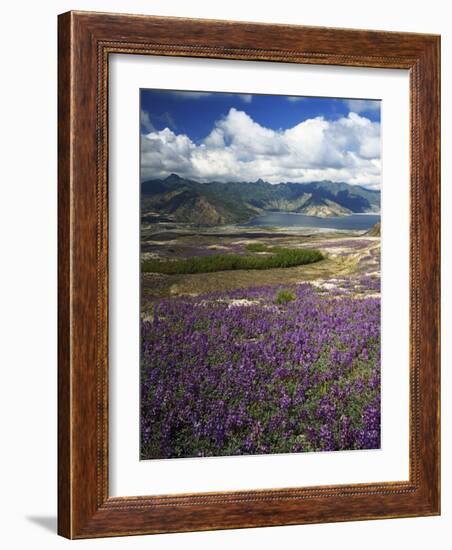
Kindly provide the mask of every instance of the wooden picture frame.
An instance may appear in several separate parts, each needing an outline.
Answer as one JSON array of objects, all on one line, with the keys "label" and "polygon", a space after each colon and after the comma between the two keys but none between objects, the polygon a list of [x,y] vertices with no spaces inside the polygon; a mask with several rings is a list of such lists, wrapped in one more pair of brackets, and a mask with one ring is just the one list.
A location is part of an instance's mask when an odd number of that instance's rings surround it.
[{"label": "wooden picture frame", "polygon": [[[432,35],[280,25],[81,12],[69,12],[59,16],[58,175],[59,242],[58,247],[58,290],[59,294],[58,343],[58,533],[69,538],[81,538],[389,518],[436,515],[440,513],[440,375],[439,371],[440,257],[440,37]],[[411,142],[410,223],[410,422],[409,481],[280,489],[138,497],[110,497],[108,487],[108,56],[114,53],[194,57],[403,69],[410,73]]]}]

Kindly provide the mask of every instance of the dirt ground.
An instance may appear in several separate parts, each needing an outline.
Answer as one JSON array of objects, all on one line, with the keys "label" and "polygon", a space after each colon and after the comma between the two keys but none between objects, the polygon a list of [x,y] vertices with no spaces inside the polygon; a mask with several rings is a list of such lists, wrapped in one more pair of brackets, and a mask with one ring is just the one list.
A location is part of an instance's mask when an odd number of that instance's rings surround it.
[{"label": "dirt ground", "polygon": [[238,288],[285,283],[290,284],[305,282],[315,282],[319,284],[339,278],[370,275],[380,277],[380,238],[356,233],[321,233],[307,234],[305,230],[294,231],[281,228],[252,233],[239,232],[235,229],[228,231],[222,227],[218,232],[212,230],[204,233],[169,231],[157,234],[152,232],[142,235],[142,258],[149,257],[167,259],[209,253],[224,253],[231,252],[246,253],[246,245],[250,243],[260,243],[270,246],[278,246],[290,248],[317,248],[323,252],[325,259],[315,263],[296,267],[261,270],[243,270],[196,274],[170,275],[142,273],[142,298],[143,306],[150,300],[161,297],[184,295],[197,295],[220,290],[233,290]]}]

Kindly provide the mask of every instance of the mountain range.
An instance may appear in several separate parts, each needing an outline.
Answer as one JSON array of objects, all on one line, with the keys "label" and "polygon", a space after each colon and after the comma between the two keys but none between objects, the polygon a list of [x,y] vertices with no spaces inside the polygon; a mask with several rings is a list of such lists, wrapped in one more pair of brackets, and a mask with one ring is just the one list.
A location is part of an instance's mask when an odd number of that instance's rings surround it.
[{"label": "mountain range", "polygon": [[218,225],[232,223],[244,223],[264,212],[273,211],[291,212],[320,217],[340,216],[356,213],[380,212],[380,191],[367,189],[363,187],[342,182],[320,181],[307,183],[285,182],[274,184],[260,180],[252,182],[213,182],[202,183],[172,174],[166,178],[146,181],[141,183],[141,212],[143,220],[152,219],[157,214],[179,222],[187,222],[199,225]]}]

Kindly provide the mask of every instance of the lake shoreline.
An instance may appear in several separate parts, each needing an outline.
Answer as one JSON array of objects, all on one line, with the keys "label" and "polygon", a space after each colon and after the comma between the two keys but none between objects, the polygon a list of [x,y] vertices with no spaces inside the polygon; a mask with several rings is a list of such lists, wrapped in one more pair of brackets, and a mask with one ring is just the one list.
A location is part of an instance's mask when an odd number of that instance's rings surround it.
[{"label": "lake shoreline", "polygon": [[368,230],[377,223],[381,222],[381,217],[380,213],[357,213],[341,216],[322,217],[316,216],[309,216],[295,212],[274,211],[261,214],[257,216],[243,225],[247,227],[266,227],[270,226],[281,227],[294,227],[306,229],[316,229],[341,230],[349,231],[352,230]]}]

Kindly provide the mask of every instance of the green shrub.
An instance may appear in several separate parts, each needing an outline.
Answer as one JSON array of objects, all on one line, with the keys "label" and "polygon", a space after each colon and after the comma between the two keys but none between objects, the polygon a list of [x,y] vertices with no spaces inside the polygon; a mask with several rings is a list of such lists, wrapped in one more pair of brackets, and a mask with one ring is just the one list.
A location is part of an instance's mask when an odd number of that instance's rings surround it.
[{"label": "green shrub", "polygon": [[266,244],[260,243],[252,243],[247,245],[246,244],[246,249],[251,252],[264,252],[269,251],[269,249]]},{"label": "green shrub", "polygon": [[323,256],[321,252],[317,250],[272,248],[271,250],[272,254],[267,256],[261,256],[230,254],[221,254],[202,257],[198,256],[190,258],[173,260],[158,260],[152,259],[143,261],[141,265],[142,272],[151,272],[169,274],[190,274],[245,269],[267,269],[292,267],[316,262],[322,260]]},{"label": "green shrub", "polygon": [[275,304],[282,305],[286,304],[291,301],[295,300],[295,296],[292,292],[285,290],[280,290],[277,294],[275,300]]}]

